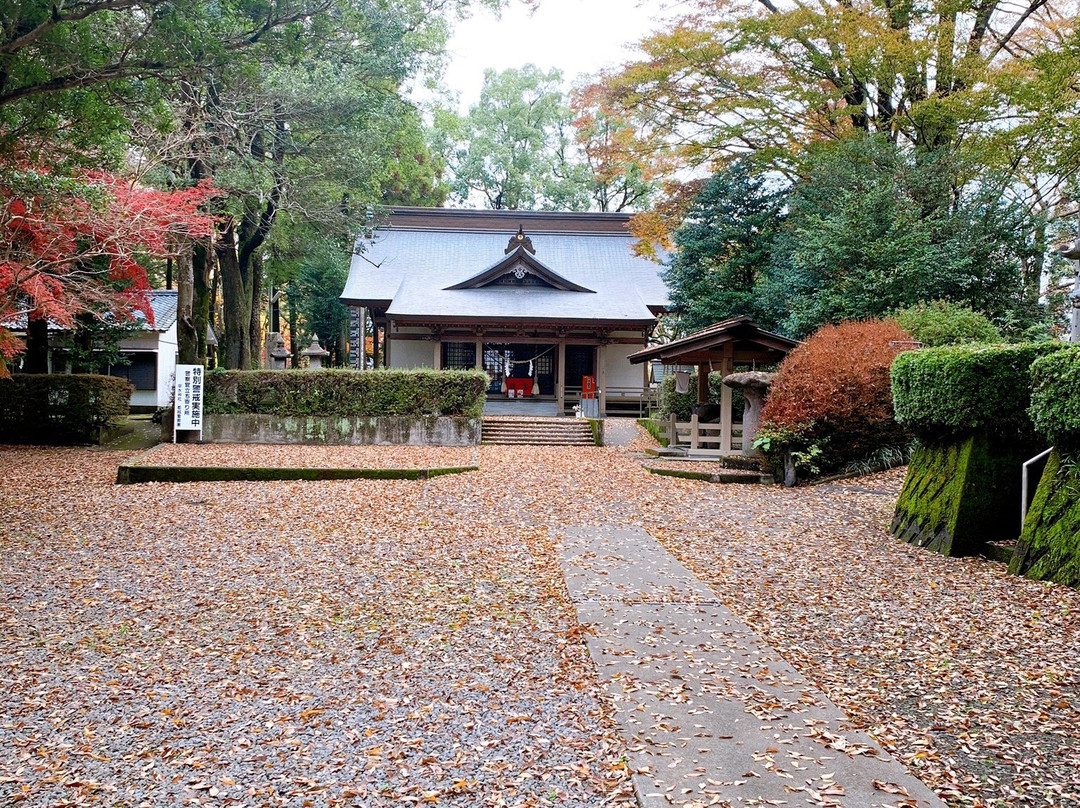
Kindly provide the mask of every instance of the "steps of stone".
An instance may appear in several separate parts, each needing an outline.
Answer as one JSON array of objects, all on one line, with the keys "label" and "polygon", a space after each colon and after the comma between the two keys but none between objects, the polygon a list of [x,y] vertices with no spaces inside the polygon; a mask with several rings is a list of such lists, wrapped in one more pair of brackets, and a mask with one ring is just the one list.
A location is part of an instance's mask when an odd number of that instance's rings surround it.
[{"label": "steps of stone", "polygon": [[483,420],[482,443],[490,445],[545,445],[592,446],[594,442],[591,429],[588,424],[572,419],[556,419],[493,418],[489,417]]}]

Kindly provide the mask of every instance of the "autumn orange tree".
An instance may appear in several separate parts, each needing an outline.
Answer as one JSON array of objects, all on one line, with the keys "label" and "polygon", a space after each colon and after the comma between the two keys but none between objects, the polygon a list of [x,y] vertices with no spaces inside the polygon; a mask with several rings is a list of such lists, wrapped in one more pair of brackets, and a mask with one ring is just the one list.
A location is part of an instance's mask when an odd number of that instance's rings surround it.
[{"label": "autumn orange tree", "polygon": [[762,412],[757,442],[776,466],[785,452],[793,455],[802,472],[814,475],[837,469],[847,462],[862,460],[883,447],[903,446],[907,441],[904,431],[896,424],[891,390],[890,367],[898,354],[915,346],[910,337],[895,320],[865,320],[823,326],[789,354],[781,365]]},{"label": "autumn orange tree", "polygon": [[[714,167],[739,154],[752,153],[770,165],[797,174],[799,157],[807,143],[873,133],[922,152],[946,150],[977,155],[980,167],[1006,174],[1028,189],[1027,201],[1038,209],[1051,205],[1061,184],[1080,169],[1080,155],[1074,147],[1080,128],[1076,113],[1080,92],[1080,45],[1077,0],[931,0],[918,4],[905,0],[817,0],[808,3],[767,0],[690,0],[691,11],[673,26],[642,41],[643,58],[604,78],[595,91],[636,128],[641,142],[670,150],[685,165]],[[666,221],[642,220],[641,226],[663,236],[678,217]]]},{"label": "autumn orange tree", "polygon": [[3,171],[10,182],[3,190],[4,205],[0,208],[0,373],[6,373],[5,362],[25,347],[12,333],[13,328],[25,326],[29,342],[38,349],[28,351],[28,369],[43,371],[41,359],[48,322],[67,329],[74,329],[78,315],[88,313],[120,322],[130,321],[139,312],[153,322],[145,292],[149,289],[144,258],[172,256],[190,240],[210,235],[214,219],[199,209],[216,192],[209,181],[183,190],[166,192],[140,187],[106,171],[87,171],[75,176],[55,177],[42,168],[25,167]]}]

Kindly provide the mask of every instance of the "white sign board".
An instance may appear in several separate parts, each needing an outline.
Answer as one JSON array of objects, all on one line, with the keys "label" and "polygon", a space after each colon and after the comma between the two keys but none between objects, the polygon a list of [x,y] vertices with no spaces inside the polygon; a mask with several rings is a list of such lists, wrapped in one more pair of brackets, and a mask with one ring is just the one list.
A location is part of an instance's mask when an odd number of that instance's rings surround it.
[{"label": "white sign board", "polygon": [[202,432],[203,410],[204,370],[203,365],[181,365],[177,364],[175,374],[174,417],[174,442],[176,432],[183,430],[197,430],[201,440]]}]

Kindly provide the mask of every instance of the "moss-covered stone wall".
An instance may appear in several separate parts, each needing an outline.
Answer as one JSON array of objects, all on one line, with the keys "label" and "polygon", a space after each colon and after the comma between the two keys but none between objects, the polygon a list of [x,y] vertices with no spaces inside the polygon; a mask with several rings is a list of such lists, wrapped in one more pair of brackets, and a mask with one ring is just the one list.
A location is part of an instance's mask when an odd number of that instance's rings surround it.
[{"label": "moss-covered stone wall", "polygon": [[1016,539],[1020,529],[1019,516],[1022,464],[1027,455],[1017,446],[976,433],[954,442],[923,442],[914,451],[897,505],[892,526],[892,533],[903,541],[950,556],[960,556],[978,553],[986,542]]},{"label": "moss-covered stone wall", "polygon": [[1080,587],[1080,452],[1074,452],[1069,456],[1056,449],[1051,455],[1041,479],[1010,566],[1010,572],[1039,580],[1048,580],[1074,587]]}]

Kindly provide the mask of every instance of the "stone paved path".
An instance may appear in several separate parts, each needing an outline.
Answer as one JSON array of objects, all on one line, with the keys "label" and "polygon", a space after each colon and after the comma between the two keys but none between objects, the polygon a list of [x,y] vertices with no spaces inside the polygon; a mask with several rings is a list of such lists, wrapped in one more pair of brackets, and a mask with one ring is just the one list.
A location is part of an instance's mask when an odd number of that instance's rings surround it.
[{"label": "stone paved path", "polygon": [[863,733],[848,728],[844,714],[722,605],[710,590],[648,534],[636,528],[567,528],[561,537],[560,556],[566,583],[588,637],[588,648],[614,704],[628,746],[637,795],[644,808],[667,806],[819,806],[823,808],[944,808],[943,802]]}]

